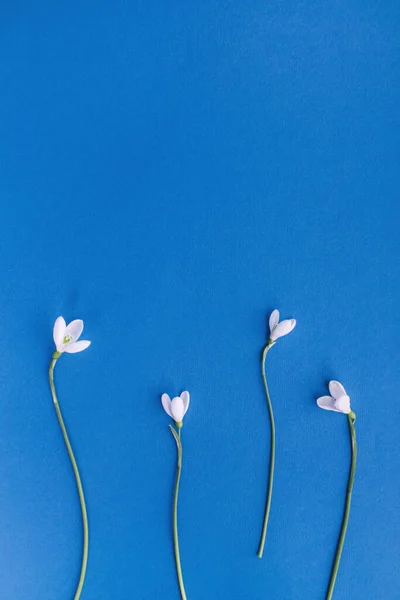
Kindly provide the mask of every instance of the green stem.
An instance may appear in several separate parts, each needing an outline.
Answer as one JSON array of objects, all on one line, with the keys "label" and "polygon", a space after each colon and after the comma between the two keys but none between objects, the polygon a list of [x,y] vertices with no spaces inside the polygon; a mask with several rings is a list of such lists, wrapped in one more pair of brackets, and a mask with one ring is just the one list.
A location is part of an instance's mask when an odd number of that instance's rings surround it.
[{"label": "green stem", "polygon": [[270,449],[269,472],[268,484],[266,501],[264,518],[260,542],[258,552],[258,557],[261,559],[263,555],[266,537],[268,523],[271,505],[273,485],[275,464],[275,426],[273,410],[268,388],[265,367],[266,357],[269,350],[272,347],[273,343],[268,343],[266,347],[264,348],[262,356],[262,373],[266,396],[270,423]]},{"label": "green stem", "polygon": [[351,415],[348,415],[348,421],[351,443],[352,456],[346,495],[345,507],[341,529],[336,551],[336,553],[331,573],[330,581],[326,596],[326,600],[331,600],[333,595],[334,589],[339,567],[344,544],[349,520],[353,487],[356,467],[357,451],[355,424],[355,416],[353,412]]},{"label": "green stem", "polygon": [[173,530],[174,548],[176,567],[177,575],[181,597],[182,600],[187,600],[187,598],[184,586],[181,564],[179,547],[178,530],[178,503],[179,489],[182,466],[182,455],[181,432],[180,426],[177,434],[171,425],[171,429],[177,444],[178,455],[177,458],[177,467],[173,503]]},{"label": "green stem", "polygon": [[88,557],[88,522],[86,506],[83,488],[77,464],[69,439],[57,398],[54,382],[54,368],[57,360],[61,354],[55,351],[52,358],[49,369],[49,381],[53,400],[57,416],[64,440],[72,466],[74,472],[79,498],[82,516],[83,528],[83,551],[80,576],[77,589],[75,593],[74,600],[79,600],[84,583],[86,573]]}]

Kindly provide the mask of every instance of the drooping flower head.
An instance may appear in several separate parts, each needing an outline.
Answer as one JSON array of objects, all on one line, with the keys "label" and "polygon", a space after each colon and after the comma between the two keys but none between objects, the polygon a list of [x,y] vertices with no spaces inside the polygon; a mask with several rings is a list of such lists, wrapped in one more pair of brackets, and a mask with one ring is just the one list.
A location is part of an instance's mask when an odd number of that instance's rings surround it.
[{"label": "drooping flower head", "polygon": [[334,380],[329,382],[329,386],[330,396],[323,396],[317,399],[317,403],[320,408],[327,410],[338,412],[345,414],[351,414],[350,398],[347,394],[342,384]]},{"label": "drooping flower head", "polygon": [[53,333],[53,337],[56,348],[59,353],[67,352],[68,353],[76,353],[85,350],[92,342],[85,340],[78,341],[78,340],[82,333],[84,325],[82,319],[74,320],[67,325],[63,317],[59,315],[54,324]]},{"label": "drooping flower head", "polygon": [[286,335],[292,331],[296,325],[296,319],[289,319],[279,322],[280,315],[279,310],[275,309],[271,314],[269,321],[270,333],[270,339],[273,343],[279,338]]},{"label": "drooping flower head", "polygon": [[165,411],[175,422],[178,426],[182,425],[183,418],[187,411],[189,407],[190,399],[190,395],[188,391],[184,391],[179,396],[175,397],[171,400],[170,396],[166,393],[162,394],[161,399],[162,404]]}]

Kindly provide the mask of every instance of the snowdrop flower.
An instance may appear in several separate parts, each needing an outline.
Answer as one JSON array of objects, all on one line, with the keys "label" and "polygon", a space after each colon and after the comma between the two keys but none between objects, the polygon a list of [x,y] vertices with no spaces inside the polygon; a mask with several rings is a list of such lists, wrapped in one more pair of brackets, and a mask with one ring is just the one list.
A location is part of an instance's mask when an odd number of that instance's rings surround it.
[{"label": "snowdrop flower", "polygon": [[327,410],[343,413],[348,415],[352,413],[350,405],[350,398],[347,394],[342,384],[334,380],[329,383],[330,396],[323,396],[317,399],[317,403],[320,408]]},{"label": "snowdrop flower", "polygon": [[270,339],[273,343],[279,338],[286,335],[292,331],[296,325],[296,319],[290,319],[279,322],[280,314],[276,308],[271,314],[269,321],[270,333]]},{"label": "snowdrop flower", "polygon": [[272,404],[268,388],[265,363],[268,352],[274,345],[277,339],[291,332],[297,323],[295,319],[284,320],[279,323],[280,313],[276,308],[271,314],[269,320],[270,335],[262,354],[261,368],[267,403],[270,426],[270,448],[269,467],[268,484],[266,498],[264,518],[262,528],[258,552],[258,557],[261,559],[263,555],[271,506],[273,485],[275,466],[275,424]]},{"label": "snowdrop flower", "polygon": [[64,352],[71,353],[76,353],[84,350],[92,343],[86,340],[77,341],[82,333],[84,325],[82,319],[74,320],[67,326],[63,317],[59,316],[54,323],[53,334],[54,342],[57,350],[60,354]]},{"label": "snowdrop flower", "polygon": [[179,396],[175,397],[171,400],[170,396],[166,393],[162,394],[161,401],[164,409],[167,414],[174,420],[177,425],[181,427],[182,425],[183,418],[189,408],[190,396],[188,391],[184,391]]},{"label": "snowdrop flower", "polygon": [[86,502],[79,469],[63,418],[56,390],[54,379],[54,370],[57,362],[64,352],[71,353],[77,353],[87,348],[91,342],[86,340],[77,341],[81,335],[83,330],[83,320],[74,320],[67,326],[64,318],[61,316],[56,319],[53,328],[53,337],[56,348],[52,355],[48,373],[50,389],[58,421],[74,474],[81,510],[83,533],[83,548],[79,580],[76,586],[76,590],[74,596],[74,600],[80,599],[85,580],[88,560],[89,538],[89,527],[87,513]]},{"label": "snowdrop flower", "polygon": [[173,496],[173,513],[172,518],[173,542],[177,576],[181,599],[185,600],[187,599],[184,583],[182,571],[179,545],[178,524],[178,500],[182,466],[182,440],[181,435],[183,418],[189,408],[190,396],[188,391],[184,391],[180,395],[175,397],[171,400],[170,396],[166,393],[162,394],[161,399],[162,404],[165,411],[175,422],[176,430],[173,425],[169,425],[172,434],[175,440],[177,448],[177,466],[174,491]]},{"label": "snowdrop flower", "polygon": [[355,413],[351,410],[350,399],[345,390],[342,384],[334,380],[329,383],[330,396],[323,396],[317,399],[318,406],[323,409],[342,413],[347,415],[348,426],[350,435],[351,455],[351,461],[345,500],[345,506],[343,516],[341,529],[336,547],[336,551],[332,568],[327,592],[325,596],[326,600],[332,600],[344,545],[350,516],[351,505],[357,458],[357,446],[355,425],[356,419]]}]

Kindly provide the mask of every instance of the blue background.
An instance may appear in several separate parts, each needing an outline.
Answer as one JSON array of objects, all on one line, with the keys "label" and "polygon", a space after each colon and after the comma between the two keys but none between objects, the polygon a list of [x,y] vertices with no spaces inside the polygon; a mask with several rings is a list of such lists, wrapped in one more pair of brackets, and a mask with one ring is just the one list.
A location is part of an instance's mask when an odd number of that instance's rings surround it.
[{"label": "blue background", "polygon": [[[399,445],[400,441],[399,364],[399,100],[398,37],[400,13],[398,2],[346,1],[247,2],[241,1],[87,1],[62,3],[3,2],[0,12],[0,197],[1,325],[0,348],[0,597],[16,600],[71,599],[77,578],[81,551],[81,524],[76,489],[48,390],[47,368],[53,348],[52,328],[55,317],[83,318],[90,349],[79,355],[64,355],[55,369],[58,394],[83,475],[91,527],[91,550],[83,600],[178,599],[171,540],[171,500],[176,450],[159,397],[189,389],[192,399],[183,432],[185,458],[180,501],[181,550],[188,599],[323,599],[341,519],[349,460],[349,445],[346,418],[317,409],[314,398],[325,393],[327,380],[337,377],[346,387],[357,415],[359,459],[350,526],[335,596],[338,600],[400,599]],[[268,358],[269,383],[276,413],[277,437],[277,479],[264,561],[256,558],[265,495],[269,439],[267,415],[259,364],[268,315],[274,307],[299,321],[294,333],[278,342]]]}]

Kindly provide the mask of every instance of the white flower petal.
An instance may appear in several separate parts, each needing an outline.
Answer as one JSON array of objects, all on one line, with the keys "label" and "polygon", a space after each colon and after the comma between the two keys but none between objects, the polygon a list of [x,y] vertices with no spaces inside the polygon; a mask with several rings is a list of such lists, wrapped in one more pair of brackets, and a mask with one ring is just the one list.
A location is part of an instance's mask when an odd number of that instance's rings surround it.
[{"label": "white flower petal", "polygon": [[297,322],[294,320],[285,320],[281,322],[280,322],[271,333],[270,338],[270,339],[274,341],[283,336],[286,335],[291,332]]},{"label": "white flower petal", "polygon": [[320,408],[337,412],[342,412],[336,408],[335,403],[335,399],[330,396],[324,396],[317,399],[317,403]]},{"label": "white flower petal", "polygon": [[173,416],[171,412],[171,400],[169,395],[165,393],[163,395],[162,393],[161,399],[162,405],[166,413],[172,418],[173,418]]},{"label": "white flower petal", "polygon": [[188,391],[183,391],[180,396],[183,402],[184,408],[184,413],[185,415],[189,407],[190,399],[190,395]]},{"label": "white flower petal", "polygon": [[65,333],[66,336],[70,336],[72,337],[74,342],[76,342],[79,338],[82,333],[83,329],[83,321],[79,319],[78,320],[74,320],[70,323],[68,325],[66,328]]},{"label": "white flower petal", "polygon": [[65,335],[66,323],[63,317],[59,316],[56,320],[54,324],[53,331],[53,336],[54,342],[57,348],[58,351],[60,346],[61,348],[62,346],[63,340]]},{"label": "white flower petal", "polygon": [[279,310],[275,309],[271,314],[269,320],[269,325],[270,331],[272,334],[272,332],[279,322],[279,319],[280,315]]},{"label": "white flower petal", "polygon": [[345,390],[342,384],[337,381],[334,380],[329,382],[329,390],[331,395],[334,399],[338,399],[342,396],[346,396],[347,395]]},{"label": "white flower petal", "polygon": [[179,395],[178,397],[174,397],[171,402],[171,411],[173,419],[177,422],[181,422],[183,418],[185,413],[185,409],[184,404],[182,399]]},{"label": "white flower petal", "polygon": [[335,400],[335,404],[336,408],[341,412],[345,414],[349,414],[351,411],[350,402],[350,398],[348,395],[344,395]]},{"label": "white flower petal", "polygon": [[84,350],[90,346],[91,342],[86,340],[82,340],[82,341],[75,342],[71,342],[65,345],[64,348],[64,352],[69,353],[76,353],[80,352]]}]

